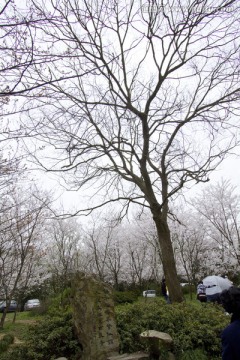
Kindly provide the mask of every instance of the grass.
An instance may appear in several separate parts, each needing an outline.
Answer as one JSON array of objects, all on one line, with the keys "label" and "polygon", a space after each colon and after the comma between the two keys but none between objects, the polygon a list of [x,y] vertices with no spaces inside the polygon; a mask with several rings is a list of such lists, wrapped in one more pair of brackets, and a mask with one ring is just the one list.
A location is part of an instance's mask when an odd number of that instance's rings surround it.
[{"label": "grass", "polygon": [[13,323],[14,313],[7,313],[3,329],[0,329],[0,337],[4,336],[6,334],[12,334],[18,342],[24,341],[25,337],[28,332],[28,326],[33,324],[40,320],[43,316],[32,314],[34,313],[30,312],[24,311],[26,312],[18,312],[16,318],[15,323]]}]

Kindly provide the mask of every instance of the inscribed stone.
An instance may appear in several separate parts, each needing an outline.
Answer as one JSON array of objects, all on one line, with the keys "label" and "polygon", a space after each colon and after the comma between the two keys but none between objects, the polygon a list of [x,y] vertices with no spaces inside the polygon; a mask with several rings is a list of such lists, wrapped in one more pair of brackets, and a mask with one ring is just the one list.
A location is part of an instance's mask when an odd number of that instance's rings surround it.
[{"label": "inscribed stone", "polygon": [[119,339],[116,326],[114,311],[114,305],[111,288],[106,284],[93,277],[78,273],[74,278],[72,286],[73,295],[72,299],[74,323],[77,332],[78,338],[83,350],[81,360],[106,360],[108,356],[119,353]]}]

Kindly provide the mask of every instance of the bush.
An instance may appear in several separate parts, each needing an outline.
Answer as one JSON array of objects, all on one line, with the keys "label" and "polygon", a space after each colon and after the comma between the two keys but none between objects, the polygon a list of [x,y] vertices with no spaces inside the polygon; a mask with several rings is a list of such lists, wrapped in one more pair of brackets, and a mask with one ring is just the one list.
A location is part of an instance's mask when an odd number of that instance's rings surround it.
[{"label": "bush", "polygon": [[14,340],[14,336],[11,334],[6,334],[8,335],[4,335],[2,339],[0,341],[0,354],[4,352],[8,349],[11,344],[13,344]]},{"label": "bush", "polygon": [[[220,333],[230,320],[225,315],[221,307],[210,304],[188,304],[184,303],[167,305],[163,299],[154,299],[154,301],[148,302],[143,301],[133,304],[123,305],[116,308],[117,325],[121,340],[121,352],[132,352],[144,349],[144,345],[140,343],[139,334],[146,330],[155,330],[165,332],[170,334],[174,341],[174,351],[178,359],[191,359],[189,354],[197,351],[202,354],[198,356],[200,360],[204,359],[204,355],[212,359],[219,357],[221,348],[220,341]],[[184,355],[189,357],[180,357]],[[196,356],[193,360],[197,360]]]},{"label": "bush", "polygon": [[24,346],[20,345],[16,345],[8,351],[2,354],[1,355],[1,360],[21,360],[25,359],[26,348]]},{"label": "bush", "polygon": [[48,301],[45,301],[45,307],[47,310],[47,314],[50,316],[57,316],[55,315],[61,316],[61,314],[72,311],[71,310],[70,297],[71,289],[69,288],[65,288],[64,291],[54,297],[48,299]]},{"label": "bush", "polygon": [[188,350],[185,352],[180,356],[180,360],[207,360],[209,359],[205,351],[201,349],[197,349],[195,350]]},{"label": "bush", "polygon": [[33,308],[29,310],[28,311],[29,315],[33,317],[44,315],[47,313],[47,308],[46,303],[41,303],[41,305],[39,307]]},{"label": "bush", "polygon": [[26,346],[24,344],[13,349],[3,358],[1,360],[15,359],[16,360],[50,360],[65,356],[70,360],[79,359],[80,347],[76,338],[75,337],[73,329],[72,315],[69,313],[59,317],[47,317],[35,325],[30,326],[28,335],[26,339]]},{"label": "bush", "polygon": [[132,303],[137,300],[138,296],[134,291],[123,291],[125,292],[119,291],[114,291],[113,295],[114,299],[114,301],[115,305],[128,303]]},{"label": "bush", "polygon": [[192,286],[188,284],[189,285],[182,286],[182,291],[184,295],[188,294],[192,292],[195,294],[196,293],[196,289]]},{"label": "bush", "polygon": [[6,334],[6,336],[5,334],[1,340],[1,342],[4,342],[10,345],[11,344],[13,344],[14,340],[14,336],[11,334]]},{"label": "bush", "polygon": [[[120,346],[122,352],[132,352],[144,349],[144,345],[140,341],[139,337],[140,333],[146,330],[153,330],[162,331],[168,333],[172,336],[174,343],[174,351],[177,360],[220,360],[220,333],[225,326],[229,323],[229,318],[224,313],[221,307],[213,304],[188,303],[174,304],[168,305],[163,298],[152,298],[150,302],[143,299],[133,304],[122,304],[116,307],[116,313],[117,325],[121,341]],[[81,354],[80,346],[74,334],[71,312],[68,310],[64,313],[57,312],[57,316],[52,316],[53,312],[36,325],[31,326],[24,345],[11,347],[0,356],[1,360],[52,360],[64,355],[69,360],[75,360],[80,358]]]}]

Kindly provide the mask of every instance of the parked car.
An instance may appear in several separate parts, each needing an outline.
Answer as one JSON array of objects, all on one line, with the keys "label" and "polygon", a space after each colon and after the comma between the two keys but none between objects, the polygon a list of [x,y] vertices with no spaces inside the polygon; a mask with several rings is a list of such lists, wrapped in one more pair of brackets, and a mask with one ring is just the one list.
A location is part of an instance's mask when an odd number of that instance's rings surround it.
[{"label": "parked car", "polygon": [[24,306],[24,310],[30,310],[35,308],[39,308],[40,307],[40,303],[39,299],[31,299],[27,301]]},{"label": "parked car", "polygon": [[147,291],[143,291],[143,296],[146,297],[156,297],[156,291],[154,290],[145,290]]},{"label": "parked car", "polygon": [[[8,309],[8,312],[15,312],[17,309],[17,302],[15,300],[11,300],[10,305]],[[0,312],[2,312],[3,313],[6,307],[6,301],[0,301]]]}]

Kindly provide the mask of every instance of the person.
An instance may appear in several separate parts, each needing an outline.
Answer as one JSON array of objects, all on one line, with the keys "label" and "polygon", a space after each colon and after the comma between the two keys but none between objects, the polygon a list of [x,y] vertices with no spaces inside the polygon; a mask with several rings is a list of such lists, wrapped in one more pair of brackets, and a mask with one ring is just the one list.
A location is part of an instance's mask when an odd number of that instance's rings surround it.
[{"label": "person", "polygon": [[231,322],[223,331],[221,335],[222,347],[222,360],[240,360],[240,288],[233,286],[227,290],[224,290],[220,295],[220,300],[223,307],[227,313],[232,314],[231,318]]},{"label": "person", "polygon": [[170,301],[168,289],[166,284],[166,280],[163,276],[161,284],[161,291],[163,296],[168,304],[170,303]]},{"label": "person", "polygon": [[198,284],[197,289],[197,299],[201,302],[207,302],[206,290],[206,286],[204,285],[202,281],[201,280]]}]

